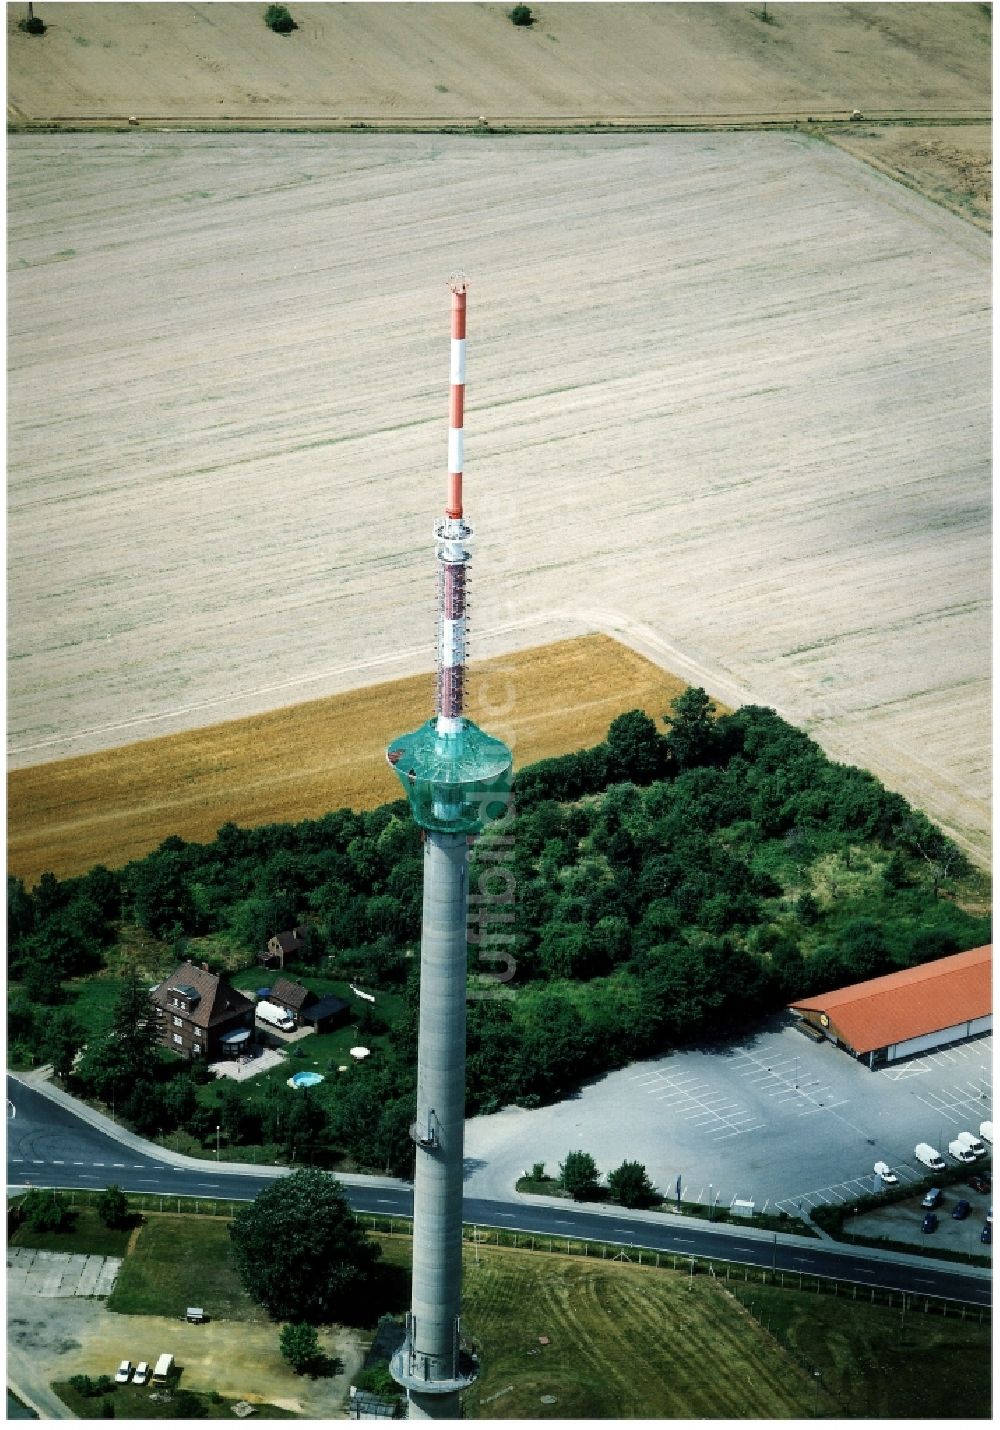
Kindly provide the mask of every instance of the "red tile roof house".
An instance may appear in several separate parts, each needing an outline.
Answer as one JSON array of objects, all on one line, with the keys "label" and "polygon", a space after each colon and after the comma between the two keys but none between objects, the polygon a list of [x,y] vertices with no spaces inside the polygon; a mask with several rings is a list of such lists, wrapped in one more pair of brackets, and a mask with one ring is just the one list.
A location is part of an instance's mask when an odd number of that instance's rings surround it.
[{"label": "red tile roof house", "polygon": [[281,976],[271,987],[268,997],[268,1001],[279,1005],[287,1010],[295,1020],[296,1026],[300,1026],[302,1010],[315,1001],[315,994],[300,984]]},{"label": "red tile roof house", "polygon": [[235,1056],[246,1049],[253,1036],[253,1002],[207,969],[206,965],[196,965],[188,960],[151,992],[162,1044],[183,1057],[204,1057],[211,1061]]},{"label": "red tile roof house", "polygon": [[992,1030],[992,945],[988,945],[798,1001],[789,1007],[820,1034],[874,1067]]}]

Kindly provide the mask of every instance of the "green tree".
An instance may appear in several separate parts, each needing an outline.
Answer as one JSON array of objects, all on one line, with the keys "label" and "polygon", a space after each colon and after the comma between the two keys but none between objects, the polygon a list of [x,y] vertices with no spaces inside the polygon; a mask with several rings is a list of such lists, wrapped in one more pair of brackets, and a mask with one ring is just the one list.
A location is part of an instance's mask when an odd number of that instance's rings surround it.
[{"label": "green tree", "polygon": [[522,27],[531,27],[534,22],[534,17],[530,7],[528,5],[519,3],[514,6],[510,14],[511,21],[515,26]]},{"label": "green tree", "polygon": [[91,1040],[78,1066],[78,1076],[105,1100],[124,1095],[139,1083],[148,1080],[149,1070],[155,1063],[159,1038],[154,1009],[148,992],[133,967],[125,977],[113,1010],[111,1025],[104,1037]]},{"label": "green tree", "polygon": [[127,1196],[123,1190],[116,1184],[110,1184],[98,1198],[97,1208],[99,1215],[104,1225],[110,1228],[123,1228],[129,1224],[129,1212]]},{"label": "green tree", "polygon": [[61,1232],[69,1229],[74,1216],[54,1192],[32,1188],[25,1195],[22,1205],[22,1209],[26,1224],[32,1231],[43,1232]]},{"label": "green tree", "polygon": [[656,1190],[650,1182],[644,1165],[634,1161],[624,1160],[622,1164],[611,1172],[608,1177],[608,1186],[614,1200],[623,1206],[631,1208],[647,1207],[657,1200]]},{"label": "green tree", "polygon": [[209,1413],[203,1397],[189,1390],[181,1388],[174,1391],[171,1404],[171,1419],[184,1420],[208,1418]]},{"label": "green tree", "polygon": [[264,23],[277,34],[287,34],[298,27],[286,6],[279,4],[269,4],[266,9],[264,15]]},{"label": "green tree", "polygon": [[662,775],[665,765],[665,740],[658,732],[654,721],[644,712],[637,709],[625,713],[615,718],[609,728],[606,742],[608,753],[608,775],[614,781],[630,781],[638,785],[647,785]]},{"label": "green tree", "polygon": [[664,742],[678,769],[682,770],[711,763],[718,749],[719,742],[714,720],[716,708],[704,690],[698,687],[690,687],[671,702],[671,713],[663,717],[669,728]]},{"label": "green tree", "polygon": [[596,1164],[591,1154],[581,1150],[568,1152],[564,1162],[560,1164],[560,1185],[576,1200],[587,1200],[597,1191],[600,1175]]},{"label": "green tree", "polygon": [[340,1184],[325,1172],[307,1168],[277,1180],[258,1194],[255,1200],[238,1211],[229,1228],[237,1271],[248,1293],[276,1319],[319,1324],[341,1319],[377,1262],[381,1249],[369,1242],[356,1223]]},{"label": "green tree", "polygon": [[71,1010],[64,1008],[56,1008],[45,1021],[42,1049],[45,1057],[58,1077],[65,1079],[71,1071],[76,1057],[83,1045],[85,1033],[81,1023]]},{"label": "green tree", "polygon": [[322,1361],[322,1353],[315,1328],[306,1322],[286,1324],[282,1327],[279,1340],[281,1353],[296,1374],[306,1374]]}]

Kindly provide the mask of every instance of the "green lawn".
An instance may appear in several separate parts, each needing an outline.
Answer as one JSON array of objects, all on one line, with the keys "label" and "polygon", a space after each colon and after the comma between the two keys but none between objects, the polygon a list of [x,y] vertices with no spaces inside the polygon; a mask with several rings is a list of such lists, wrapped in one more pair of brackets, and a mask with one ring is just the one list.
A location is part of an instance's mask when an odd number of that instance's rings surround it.
[{"label": "green lawn", "polygon": [[[114,1410],[114,1418],[135,1421],[187,1418],[187,1410],[183,1397],[179,1407],[173,1399],[167,1402],[150,1400],[150,1386],[116,1385],[113,1391],[90,1397],[80,1395],[66,1382],[53,1382],[53,1389],[72,1412],[75,1418],[88,1419],[106,1418],[104,1407],[109,1403]],[[204,1414],[200,1418],[221,1418],[231,1422],[235,1419],[231,1406],[237,1402],[220,1396],[214,1401],[211,1396],[198,1392],[186,1392],[202,1406]],[[254,1409],[254,1422],[259,1419],[299,1418],[293,1412],[265,1403],[256,1403]]]},{"label": "green lawn", "polygon": [[245,1293],[232,1262],[227,1218],[181,1217],[150,1213],[133,1250],[126,1259],[108,1303],[109,1310],[123,1314],[178,1316],[191,1304],[201,1305],[212,1319],[269,1323],[268,1314]]},{"label": "green lawn", "polygon": [[[63,1252],[71,1254],[124,1257],[132,1228],[112,1229],[105,1226],[93,1207],[85,1207],[74,1212],[72,1226],[65,1232],[43,1232],[33,1231],[25,1225],[18,1228],[10,1238],[10,1245]],[[72,1206],[72,1194],[60,1196],[61,1200]]]},{"label": "green lawn", "polygon": [[835,1396],[841,1417],[897,1420],[903,1422],[990,1418],[991,1331],[988,1314],[980,1325],[977,1310],[953,1308],[944,1317],[939,1306],[924,1311],[920,1300],[905,1310],[855,1302],[845,1296],[837,1298],[758,1285],[737,1288],[737,1296],[769,1330],[800,1362],[820,1372],[819,1382]]},{"label": "green lawn", "polygon": [[[465,1398],[466,1417],[496,1419],[697,1419],[847,1418],[945,1419],[990,1416],[990,1327],[973,1313],[907,1310],[902,1327],[900,1310],[810,1291],[731,1281],[638,1265],[492,1248],[465,1247],[462,1330],[479,1348],[483,1374]],[[410,1264],[410,1240],[383,1237],[384,1259],[403,1268]]]}]

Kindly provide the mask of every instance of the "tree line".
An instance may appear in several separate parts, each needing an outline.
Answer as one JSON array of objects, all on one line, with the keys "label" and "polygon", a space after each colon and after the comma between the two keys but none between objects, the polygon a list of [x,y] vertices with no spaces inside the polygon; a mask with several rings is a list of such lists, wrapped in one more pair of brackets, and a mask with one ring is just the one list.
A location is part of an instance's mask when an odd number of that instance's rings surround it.
[{"label": "tree line", "polygon": [[[919,812],[867,772],[829,760],[811,738],[766,708],[749,706],[719,717],[704,690],[690,689],[675,701],[662,724],[635,710],[614,720],[603,743],[517,772],[506,882],[512,886],[508,983],[482,988],[480,947],[470,945],[470,984],[481,992],[468,1006],[468,1098],[470,1111],[491,1111],[514,1100],[528,1106],[563,1096],[587,1077],[679,1043],[724,1037],[801,997],[988,942],[988,918],[967,913],[943,893],[971,871],[957,848]],[[300,967],[404,992],[404,1009],[386,1054],[353,1070],[330,1101],[283,1088],[251,1104],[239,1088],[217,1089],[212,1108],[196,1095],[203,1068],[154,1064],[140,1047],[127,1068],[128,1029],[142,1029],[145,989],[125,990],[108,1037],[89,1037],[75,1075],[99,1097],[116,1090],[126,1115],[144,1132],[179,1126],[203,1138],[220,1122],[230,1144],[270,1142],[393,1171],[407,1170],[413,1101],[422,873],[420,835],[403,801],[365,812],[334,811],[320,819],[245,829],[226,823],[210,844],[168,838],[155,852],[114,872],[99,866],[81,878],[60,880],[47,873],[33,890],[8,879],[12,1044],[34,1038],[66,1073],[85,1037],[71,1010],[59,1007],[64,980],[97,970],[127,924],[183,949],[186,940],[220,933],[252,958],[274,932],[303,923],[310,932]],[[473,848],[469,888],[491,888],[486,839]]]}]

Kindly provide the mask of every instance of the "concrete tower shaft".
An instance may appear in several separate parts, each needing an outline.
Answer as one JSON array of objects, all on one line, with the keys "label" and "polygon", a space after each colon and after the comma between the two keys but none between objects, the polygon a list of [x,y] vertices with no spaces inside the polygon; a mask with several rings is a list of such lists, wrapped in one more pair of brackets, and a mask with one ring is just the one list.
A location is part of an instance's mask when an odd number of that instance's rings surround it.
[{"label": "concrete tower shaft", "polygon": [[438,563],[437,692],[435,716],[418,729],[395,740],[386,753],[407,794],[414,818],[424,831],[423,905],[416,1117],[410,1132],[415,1145],[413,1289],[404,1342],[391,1361],[392,1376],[408,1390],[410,1418],[455,1419],[460,1415],[460,1392],[475,1379],[478,1365],[461,1341],[462,1206],[464,1129],[469,837],[508,814],[513,759],[507,746],[477,728],[463,713],[467,634],[466,598],[471,528],[464,518],[462,498],[466,295],[464,279],[453,279],[447,500],[444,517],[434,527]]},{"label": "concrete tower shaft", "polygon": [[476,1363],[461,1350],[460,1337],[462,1254],[462,1173],[464,1134],[466,989],[467,836],[427,832],[424,844],[424,880],[416,1122],[413,1129],[416,1152],[414,1187],[413,1292],[406,1341],[392,1367],[394,1376],[409,1389],[411,1418],[459,1418],[458,1392],[475,1379]]}]

